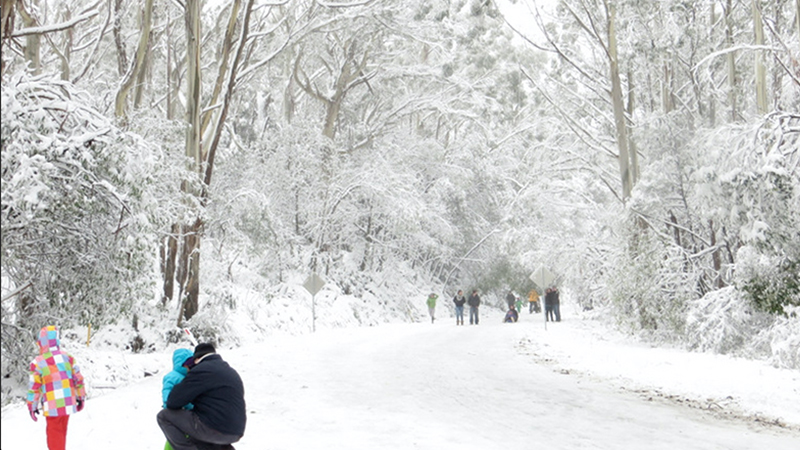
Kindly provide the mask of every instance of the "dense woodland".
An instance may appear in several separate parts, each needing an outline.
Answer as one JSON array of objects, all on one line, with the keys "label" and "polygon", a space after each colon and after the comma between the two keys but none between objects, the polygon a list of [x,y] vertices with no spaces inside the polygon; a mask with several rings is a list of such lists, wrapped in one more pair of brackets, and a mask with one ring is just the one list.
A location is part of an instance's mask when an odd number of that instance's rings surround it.
[{"label": "dense woodland", "polygon": [[[417,286],[421,300],[431,287],[449,297],[458,289],[479,288],[488,299],[511,288],[523,294],[533,287],[528,275],[537,267],[549,267],[564,295],[584,309],[604,308],[620,328],[649,339],[678,343],[687,347],[770,359],[776,366],[800,368],[800,7],[800,0],[204,0],[2,0],[2,376],[23,378],[34,332],[47,321],[68,327],[207,327],[211,318],[202,311],[236,308],[235,284],[262,293],[316,271],[344,295],[381,297],[389,307],[412,296],[397,285]],[[152,344],[131,338],[133,351]],[[238,276],[244,266],[258,277]]]}]

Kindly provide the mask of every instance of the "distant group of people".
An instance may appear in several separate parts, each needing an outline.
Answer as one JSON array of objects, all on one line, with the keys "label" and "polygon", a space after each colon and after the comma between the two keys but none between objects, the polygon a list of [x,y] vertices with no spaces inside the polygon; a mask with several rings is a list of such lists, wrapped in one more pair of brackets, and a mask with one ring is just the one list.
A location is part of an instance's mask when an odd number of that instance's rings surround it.
[{"label": "distant group of people", "polygon": [[[545,317],[546,321],[554,321],[561,322],[559,290],[555,287],[550,287],[545,290]],[[515,296],[510,290],[506,297],[508,305],[508,312],[506,316],[506,321],[517,321],[519,316],[520,304],[519,299],[516,299],[516,309],[513,300]],[[540,298],[536,289],[532,289],[529,293],[528,299],[529,305],[529,314],[537,313],[541,312]]]},{"label": "distant group of people", "polygon": [[[478,325],[479,321],[479,308],[481,304],[481,300],[476,288],[469,297],[465,297],[462,290],[459,290],[452,300],[455,306],[456,325],[464,325],[464,313],[465,305],[469,306],[469,318],[470,324]],[[438,295],[434,293],[430,293],[426,301],[431,319],[432,324],[435,320],[435,312],[436,302]]]},{"label": "distant group of people", "polygon": [[[469,321],[471,325],[479,325],[479,307],[482,303],[478,292],[475,288],[469,297],[465,296],[462,290],[458,290],[452,300],[455,306],[456,325],[464,325],[464,314],[465,306],[469,306]],[[545,297],[545,313],[547,321],[561,321],[558,289],[554,287],[546,288]],[[505,297],[507,312],[503,320],[505,322],[518,322],[523,301],[510,290]],[[528,293],[529,314],[538,313],[542,311],[539,294],[535,288]],[[434,293],[430,293],[426,301],[432,324],[435,322],[435,312],[438,295]]]}]

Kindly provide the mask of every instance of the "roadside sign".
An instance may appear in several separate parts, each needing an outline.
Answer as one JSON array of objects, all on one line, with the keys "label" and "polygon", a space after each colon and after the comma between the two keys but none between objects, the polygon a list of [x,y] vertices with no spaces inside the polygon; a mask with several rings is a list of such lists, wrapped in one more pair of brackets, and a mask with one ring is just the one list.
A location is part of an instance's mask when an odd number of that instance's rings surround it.
[{"label": "roadside sign", "polygon": [[303,286],[312,296],[316,295],[324,285],[326,282],[315,273],[312,273],[306,280]]},{"label": "roadside sign", "polygon": [[542,266],[540,266],[530,275],[530,279],[538,286],[542,289],[544,289],[554,281],[555,277],[549,270]]},{"label": "roadside sign", "polygon": [[315,310],[315,296],[325,284],[325,281],[315,273],[312,273],[306,280],[303,285],[306,290],[312,295],[312,332],[316,331],[315,330],[316,313]]}]

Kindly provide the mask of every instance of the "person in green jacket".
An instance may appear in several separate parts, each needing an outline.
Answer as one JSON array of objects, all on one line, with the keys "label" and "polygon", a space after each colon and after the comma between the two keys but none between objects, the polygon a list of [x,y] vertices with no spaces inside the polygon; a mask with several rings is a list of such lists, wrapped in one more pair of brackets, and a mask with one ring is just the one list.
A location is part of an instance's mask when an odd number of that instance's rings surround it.
[{"label": "person in green jacket", "polygon": [[434,293],[430,293],[428,297],[426,302],[428,307],[429,313],[431,317],[431,322],[434,323],[435,317],[435,312],[436,300],[438,299],[438,295]]}]

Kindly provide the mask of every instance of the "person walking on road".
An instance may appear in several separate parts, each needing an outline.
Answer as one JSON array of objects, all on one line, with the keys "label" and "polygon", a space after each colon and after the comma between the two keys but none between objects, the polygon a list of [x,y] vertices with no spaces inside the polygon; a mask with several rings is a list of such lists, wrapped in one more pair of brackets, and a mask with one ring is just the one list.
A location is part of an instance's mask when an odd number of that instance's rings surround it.
[{"label": "person walking on road", "polygon": [[470,324],[478,325],[479,321],[479,316],[478,312],[481,301],[476,289],[474,289],[467,302],[470,308],[469,314],[470,316]]},{"label": "person walking on road", "polygon": [[467,301],[463,294],[463,290],[458,290],[457,294],[454,296],[453,301],[455,305],[455,311],[456,315],[457,325],[464,325],[464,306]]},{"label": "person walking on road", "polygon": [[30,379],[26,402],[31,419],[37,421],[40,408],[46,420],[47,446],[49,450],[65,450],[69,416],[83,410],[86,397],[83,377],[73,357],[61,348],[59,329],[51,324],[42,328],[39,334],[38,345],[39,353],[29,365]]},{"label": "person walking on road", "polygon": [[530,290],[528,299],[529,303],[529,315],[535,312],[537,313],[541,311],[539,303],[539,297],[538,293],[535,288]]},{"label": "person walking on road", "polygon": [[436,300],[438,299],[438,295],[434,293],[430,293],[426,301],[431,319],[431,323],[434,323],[435,319],[435,314]]}]

